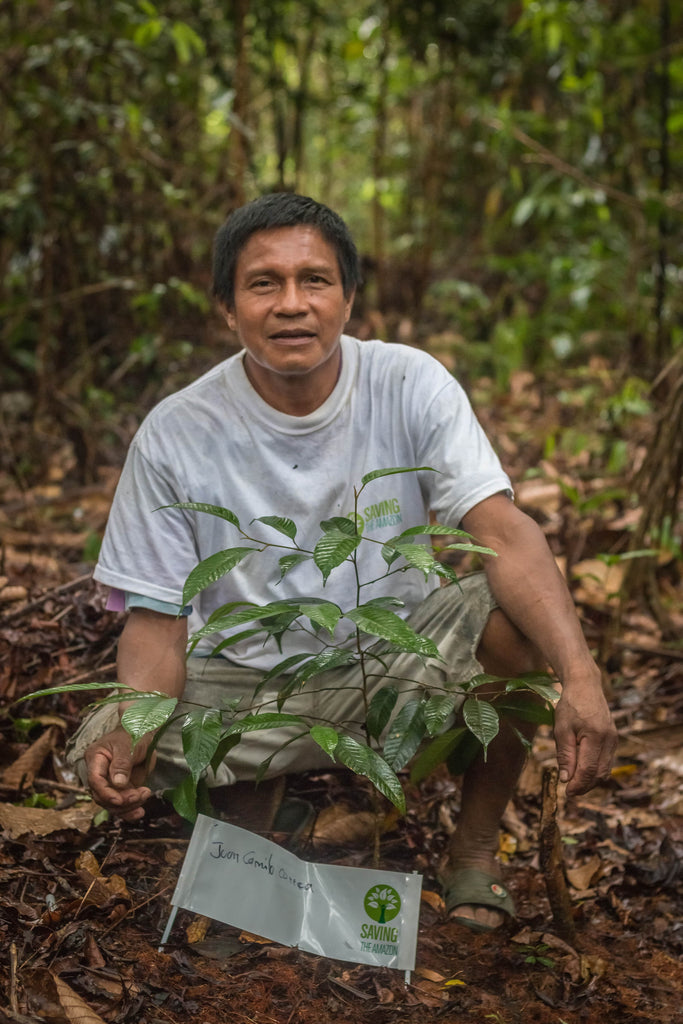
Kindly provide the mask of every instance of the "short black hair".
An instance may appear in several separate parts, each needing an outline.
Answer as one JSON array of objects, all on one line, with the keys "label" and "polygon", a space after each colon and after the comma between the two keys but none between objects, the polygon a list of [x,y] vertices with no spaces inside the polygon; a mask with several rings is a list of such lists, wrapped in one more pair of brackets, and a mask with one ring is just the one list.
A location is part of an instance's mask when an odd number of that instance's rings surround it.
[{"label": "short black hair", "polygon": [[349,230],[342,218],[330,208],[307,196],[283,192],[264,195],[235,210],[217,232],[214,243],[213,264],[213,295],[229,309],[234,305],[234,289],[235,273],[238,256],[252,235],[261,231],[304,225],[315,227],[335,250],[340,271],[344,296],[348,299],[361,280],[359,255]]}]

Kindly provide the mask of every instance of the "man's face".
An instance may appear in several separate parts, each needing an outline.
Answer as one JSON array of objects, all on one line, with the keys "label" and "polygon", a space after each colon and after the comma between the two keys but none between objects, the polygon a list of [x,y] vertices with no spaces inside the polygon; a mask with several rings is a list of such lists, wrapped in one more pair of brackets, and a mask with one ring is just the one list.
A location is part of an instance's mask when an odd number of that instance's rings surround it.
[{"label": "man's face", "polygon": [[233,306],[224,309],[227,322],[246,350],[245,367],[254,387],[271,405],[282,408],[278,400],[283,390],[306,394],[311,409],[323,403],[334,387],[339,369],[341,334],[350,313],[353,297],[345,298],[336,252],[315,227],[302,225],[263,231],[252,235],[239,255],[236,266]]}]

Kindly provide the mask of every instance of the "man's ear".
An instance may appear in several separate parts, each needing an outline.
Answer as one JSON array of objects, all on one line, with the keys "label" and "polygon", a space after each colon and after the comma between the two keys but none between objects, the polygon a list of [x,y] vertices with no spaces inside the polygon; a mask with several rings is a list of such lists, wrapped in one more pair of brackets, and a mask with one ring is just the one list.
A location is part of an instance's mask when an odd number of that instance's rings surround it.
[{"label": "man's ear", "polygon": [[219,306],[220,311],[228,326],[232,331],[236,332],[236,320],[233,308],[228,306],[221,302],[220,301]]},{"label": "man's ear", "polygon": [[355,297],[356,290],[355,287],[345,301],[345,323],[347,323],[351,315],[353,304]]}]

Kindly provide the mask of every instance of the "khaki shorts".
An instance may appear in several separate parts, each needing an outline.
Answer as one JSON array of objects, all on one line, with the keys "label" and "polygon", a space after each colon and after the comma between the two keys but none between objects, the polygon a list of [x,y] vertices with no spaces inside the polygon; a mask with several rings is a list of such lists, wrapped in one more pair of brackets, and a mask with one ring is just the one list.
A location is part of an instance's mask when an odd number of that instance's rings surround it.
[{"label": "khaki shorts", "polygon": [[[387,651],[383,641],[371,649],[380,654],[387,671],[370,678],[367,699],[390,681],[400,690],[397,708],[422,690],[454,689],[483,670],[475,655],[485,626],[496,604],[482,572],[462,578],[460,584],[434,590],[406,620],[414,630],[433,639],[444,661],[429,660],[424,664],[417,656]],[[239,780],[254,780],[259,765],[269,757],[273,758],[265,777],[331,767],[330,757],[307,735],[279,748],[299,734],[301,727],[287,727],[246,733],[214,774],[210,769],[206,782],[211,787],[230,785]],[[330,670],[307,682],[302,690],[288,698],[282,711],[304,716],[309,723],[329,725],[364,741],[362,679],[360,666],[352,665]],[[177,707],[177,713],[197,706],[220,707],[226,700],[241,696],[244,709],[253,704],[253,693],[263,674],[257,670],[243,668],[222,658],[189,658],[184,699]],[[147,782],[152,789],[162,790],[174,786],[188,773],[182,750],[181,719],[165,732],[157,748],[157,763]],[[67,746],[67,759],[85,783],[88,774],[83,758],[86,747],[119,724],[117,705],[107,705],[91,712]],[[261,710],[277,710],[277,693],[282,685],[282,676],[277,686],[259,692],[256,704]]]}]

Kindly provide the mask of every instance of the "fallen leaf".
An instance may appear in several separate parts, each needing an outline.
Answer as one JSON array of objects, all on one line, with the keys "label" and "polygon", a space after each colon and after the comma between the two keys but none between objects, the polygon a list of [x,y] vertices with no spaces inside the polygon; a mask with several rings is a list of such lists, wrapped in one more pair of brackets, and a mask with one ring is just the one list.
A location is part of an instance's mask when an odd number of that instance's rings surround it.
[{"label": "fallen leaf", "polygon": [[370,812],[351,813],[344,807],[335,805],[321,811],[316,822],[312,838],[314,845],[322,844],[339,845],[349,844],[353,845],[367,841],[374,835],[375,825],[375,815]]},{"label": "fallen leaf", "polygon": [[568,880],[573,888],[577,890],[586,890],[590,888],[598,878],[602,868],[602,860],[598,855],[594,855],[588,862],[573,868],[568,868],[566,872]]},{"label": "fallen leaf", "polygon": [[65,982],[57,976],[53,975],[60,1003],[69,1020],[74,1024],[106,1024],[102,1018]]},{"label": "fallen leaf", "polygon": [[443,899],[440,894],[432,891],[423,889],[421,893],[421,899],[432,907],[436,911],[440,913],[445,912],[445,904]]},{"label": "fallen leaf", "polygon": [[239,940],[244,943],[253,943],[263,945],[271,944],[272,940],[244,931],[240,931]]},{"label": "fallen leaf", "polygon": [[203,941],[206,937],[209,928],[211,923],[211,919],[201,915],[195,915],[192,921],[186,930],[186,935],[188,943],[192,944]]},{"label": "fallen leaf", "polygon": [[436,983],[441,983],[446,981],[446,977],[443,975],[430,969],[419,967],[415,967],[415,973],[416,975],[429,981]]},{"label": "fallen leaf", "polygon": [[55,744],[57,736],[57,729],[52,725],[26,750],[2,774],[2,781],[7,785],[18,789],[23,786],[29,786],[37,775],[45,759]]},{"label": "fallen leaf", "polygon": [[97,860],[91,851],[83,851],[76,860],[76,869],[79,876],[88,889],[84,897],[84,902],[91,905],[102,906],[115,898],[130,900],[130,896],[124,879],[117,873],[107,877],[102,874]]},{"label": "fallen leaf", "polygon": [[0,826],[6,833],[8,838],[13,839],[26,834],[44,836],[59,830],[74,829],[83,833],[88,832],[94,816],[100,809],[95,803],[89,802],[61,810],[19,807],[6,803],[0,803]]},{"label": "fallen leaf", "polygon": [[572,577],[580,581],[575,591],[575,598],[581,603],[587,604],[592,607],[612,606],[618,603],[625,573],[624,563],[618,563],[610,565],[598,559],[587,559],[580,562],[575,563],[572,569]]}]

